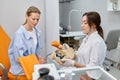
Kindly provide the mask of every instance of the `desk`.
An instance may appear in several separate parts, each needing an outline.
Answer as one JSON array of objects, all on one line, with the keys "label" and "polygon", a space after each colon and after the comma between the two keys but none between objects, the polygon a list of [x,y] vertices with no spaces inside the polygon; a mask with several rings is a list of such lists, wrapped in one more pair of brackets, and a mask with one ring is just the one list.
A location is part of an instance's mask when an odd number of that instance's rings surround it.
[{"label": "desk", "polygon": [[85,37],[86,33],[85,35],[82,31],[70,31],[72,32],[68,32],[65,34],[60,34],[60,41],[63,45],[63,43],[67,43],[70,47],[72,47],[77,50],[77,49],[79,46],[81,42],[79,41],[83,41],[81,40]]},{"label": "desk", "polygon": [[65,34],[60,34],[60,37],[82,37],[86,35],[81,31],[70,31],[72,32],[68,32]]},{"label": "desk", "polygon": [[62,70],[58,70],[59,73],[61,78],[60,80],[64,80],[65,76],[65,72],[68,71],[72,71],[72,80],[79,80],[81,75],[83,75],[83,74],[87,72],[85,71],[95,71],[96,70],[102,72],[102,74],[100,78],[96,80],[118,80],[116,78],[102,68],[98,66],[93,66],[95,67],[91,67],[77,68],[72,68],[74,69],[70,68],[71,69],[67,68]]},{"label": "desk", "polygon": [[58,72],[60,76],[60,80],[66,80],[64,79],[65,75],[65,72],[68,71],[72,71],[72,76],[73,74],[72,79],[73,80],[79,80],[81,75],[85,73],[86,71],[99,70],[104,73],[102,75],[100,78],[100,79],[97,80],[118,80],[116,78],[102,68],[98,66],[91,67],[77,68],[70,68],[72,67],[68,68],[67,66],[67,68],[63,68],[63,66],[58,65],[56,61],[55,63],[55,60],[51,59],[50,56],[48,56],[47,61],[47,63],[53,63],[57,69],[57,73]]}]

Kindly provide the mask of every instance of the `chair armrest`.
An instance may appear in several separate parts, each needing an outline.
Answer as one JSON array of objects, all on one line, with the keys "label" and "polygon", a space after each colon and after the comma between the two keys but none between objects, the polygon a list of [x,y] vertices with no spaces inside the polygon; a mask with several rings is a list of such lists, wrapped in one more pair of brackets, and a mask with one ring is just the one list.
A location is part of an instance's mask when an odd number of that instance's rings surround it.
[{"label": "chair armrest", "polygon": [[1,63],[0,62],[0,66],[2,70],[4,76],[4,80],[8,80],[8,75],[7,70],[3,64]]}]

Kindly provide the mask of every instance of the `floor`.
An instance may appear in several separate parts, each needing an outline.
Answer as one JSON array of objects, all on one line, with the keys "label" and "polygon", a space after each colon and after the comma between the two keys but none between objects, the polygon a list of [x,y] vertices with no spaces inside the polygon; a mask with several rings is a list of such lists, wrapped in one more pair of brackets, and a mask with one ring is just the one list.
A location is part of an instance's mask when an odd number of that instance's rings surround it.
[{"label": "floor", "polygon": [[107,71],[112,75],[118,80],[120,80],[120,70],[119,70],[114,67],[110,67],[110,71]]},{"label": "floor", "polygon": [[[111,67],[113,66],[110,67],[110,71],[107,71],[116,78],[118,79],[116,80],[120,80],[120,65],[118,70],[118,67],[116,67],[116,64],[115,66]],[[120,64],[120,42],[119,40],[118,47],[119,48],[117,48],[119,52],[117,53],[119,54],[115,54],[118,56],[113,56],[117,59],[118,57],[119,61]]]}]

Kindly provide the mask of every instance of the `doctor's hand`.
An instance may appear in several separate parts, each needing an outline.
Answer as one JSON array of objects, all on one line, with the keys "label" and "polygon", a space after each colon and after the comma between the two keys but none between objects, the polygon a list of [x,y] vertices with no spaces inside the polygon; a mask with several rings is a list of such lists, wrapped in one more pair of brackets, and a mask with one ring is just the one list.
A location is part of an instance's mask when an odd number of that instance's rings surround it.
[{"label": "doctor's hand", "polygon": [[69,67],[74,67],[74,62],[76,61],[69,59],[62,59],[61,61],[63,62],[62,66]]}]

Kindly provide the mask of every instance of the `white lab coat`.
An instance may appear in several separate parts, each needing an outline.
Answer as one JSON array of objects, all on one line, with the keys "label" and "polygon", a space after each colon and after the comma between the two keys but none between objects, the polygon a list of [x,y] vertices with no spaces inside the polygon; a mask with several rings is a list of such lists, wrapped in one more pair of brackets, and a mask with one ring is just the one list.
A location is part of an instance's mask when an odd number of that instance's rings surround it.
[{"label": "white lab coat", "polygon": [[[97,66],[103,67],[102,64],[103,66],[103,62],[105,58],[106,54],[106,46],[104,41],[100,36],[97,31],[95,32],[88,36],[88,34],[83,40],[83,41],[80,46],[76,54],[77,55],[76,59],[78,62],[79,63],[85,64],[87,68],[88,67]],[[88,71],[87,73],[89,77],[96,79],[100,78],[101,74],[102,76],[102,71],[101,73],[98,69],[98,71]]]}]

